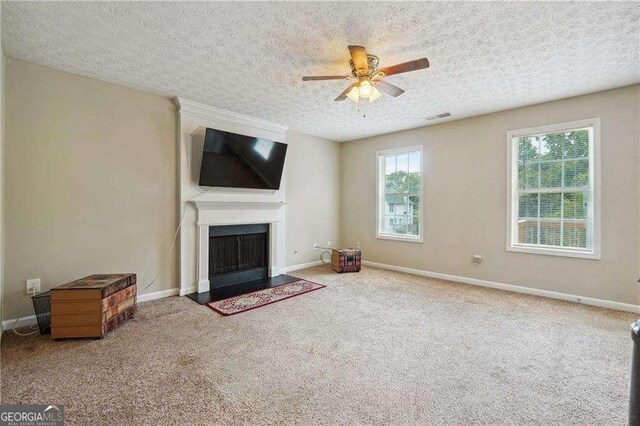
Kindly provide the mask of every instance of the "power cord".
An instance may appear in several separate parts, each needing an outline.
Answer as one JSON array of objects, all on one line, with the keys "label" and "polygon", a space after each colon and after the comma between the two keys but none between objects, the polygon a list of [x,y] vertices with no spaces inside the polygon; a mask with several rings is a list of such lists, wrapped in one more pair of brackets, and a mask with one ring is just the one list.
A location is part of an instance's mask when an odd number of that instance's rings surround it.
[{"label": "power cord", "polygon": [[[325,247],[317,246],[315,247],[321,249],[325,250],[320,254],[320,259],[323,264],[330,264],[331,262],[331,252],[332,248],[330,247]],[[329,259],[327,260],[324,259],[324,255],[327,254],[329,255]]]},{"label": "power cord", "polygon": [[[154,277],[152,281],[147,284],[143,289],[147,289],[150,287],[157,281],[167,262],[174,250],[177,237],[185,218],[187,210],[186,205],[185,207],[173,236],[171,246],[166,258],[162,261],[157,273]],[[19,332],[16,327],[18,323],[22,318],[25,311],[31,303],[28,303],[23,306],[13,324],[12,331],[19,336],[27,336],[35,334],[39,332],[38,325],[36,324],[30,327],[33,331],[26,333]],[[210,191],[203,191],[198,187],[194,187],[200,193],[185,202],[189,202]],[[143,277],[147,275],[151,269],[151,265],[144,273]],[[38,293],[34,293],[35,296]]]},{"label": "power cord", "polygon": [[[27,333],[22,333],[18,331],[17,330],[17,325],[19,321],[22,317],[26,308],[31,304],[27,303],[23,307],[19,313],[18,317],[15,320],[13,324],[12,330],[16,335],[21,336],[27,336],[35,334],[39,332],[38,326],[36,323],[35,326],[36,328],[34,330],[34,325],[29,326],[32,331],[31,331]],[[34,296],[36,295],[35,293]]]},{"label": "power cord", "polygon": [[[184,210],[181,215],[181,217],[173,236],[170,249],[165,258],[161,263],[157,273],[154,277],[152,281],[147,284],[144,288],[145,290],[152,286],[156,282],[160,276],[167,262],[171,256],[175,248],[175,244],[177,239],[177,236],[183,224],[184,219],[186,215],[187,209],[185,204]],[[204,194],[210,191],[203,191],[201,188],[191,185],[200,193],[185,201],[185,203],[192,201],[197,198]],[[143,275],[144,278],[148,274],[151,269],[151,266],[149,266]]]}]

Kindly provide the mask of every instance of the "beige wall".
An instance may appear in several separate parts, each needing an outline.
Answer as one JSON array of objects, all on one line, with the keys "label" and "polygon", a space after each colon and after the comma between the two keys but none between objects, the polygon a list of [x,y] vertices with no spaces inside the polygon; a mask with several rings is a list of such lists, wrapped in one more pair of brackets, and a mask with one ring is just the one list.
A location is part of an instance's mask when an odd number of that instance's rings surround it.
[{"label": "beige wall", "polygon": [[339,244],[340,235],[340,144],[290,130],[287,134],[288,151],[287,156],[287,266],[317,261],[322,251],[313,249],[313,243],[323,246],[330,240],[335,246]]},{"label": "beige wall", "polygon": [[[28,305],[25,315],[32,314],[24,282],[27,278],[42,278],[43,290],[82,276],[98,272],[135,272],[139,276],[139,293],[152,292],[178,287],[176,252],[168,261],[157,283],[147,290],[142,287],[154,277],[162,258],[166,257],[177,222],[176,117],[174,104],[170,99],[70,74],[9,58],[7,62],[7,140],[5,164],[6,222],[5,320],[15,318],[21,308]],[[340,229],[340,144],[289,130],[286,138],[289,145],[286,174],[287,184],[287,266],[318,260],[320,252],[313,250],[313,243],[338,242]]]},{"label": "beige wall", "polygon": [[[31,302],[25,294],[25,279],[41,277],[43,290],[92,273],[133,272],[138,273],[140,293],[177,287],[175,256],[169,261],[156,284],[145,291],[142,285],[150,280],[157,270],[161,259],[166,257],[177,221],[176,144],[176,116],[174,103],[169,99],[54,70],[10,58],[6,62],[6,93],[5,206],[5,258],[4,319],[14,318],[22,307]],[[151,273],[143,275],[150,266]]]},{"label": "beige wall", "polygon": [[[5,109],[5,57],[2,45],[1,28],[0,29],[0,320],[3,318],[3,293],[4,271],[4,195],[3,191],[4,181],[4,157]],[[0,321],[0,339],[3,331],[2,321]],[[0,5],[0,22],[1,20],[1,3]]]},{"label": "beige wall", "polygon": [[[363,245],[363,257],[368,260],[393,265],[634,304],[640,303],[640,293],[635,283],[639,273],[640,246],[639,211],[640,85],[628,87],[436,125],[342,144],[342,242],[347,245],[359,240]],[[509,252],[505,251],[506,130],[524,128],[592,117],[602,117],[602,257],[600,261]],[[423,144],[425,169],[424,183],[424,244],[375,239],[375,152],[382,149]],[[485,263],[481,266],[472,266],[472,254],[482,254]]]}]

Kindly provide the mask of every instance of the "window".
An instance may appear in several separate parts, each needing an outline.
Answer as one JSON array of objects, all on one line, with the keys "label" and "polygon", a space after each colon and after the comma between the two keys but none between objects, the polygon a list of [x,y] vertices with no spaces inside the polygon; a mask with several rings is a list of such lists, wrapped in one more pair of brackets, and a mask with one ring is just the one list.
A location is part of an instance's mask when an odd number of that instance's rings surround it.
[{"label": "window", "polygon": [[508,198],[507,250],[514,251],[596,259],[600,258],[599,191],[600,123],[598,118],[535,128],[512,131],[507,133],[508,169]]},{"label": "window", "polygon": [[422,242],[422,222],[421,218],[422,206],[422,146],[380,151],[377,155],[378,187],[377,208],[377,238],[417,242]]}]

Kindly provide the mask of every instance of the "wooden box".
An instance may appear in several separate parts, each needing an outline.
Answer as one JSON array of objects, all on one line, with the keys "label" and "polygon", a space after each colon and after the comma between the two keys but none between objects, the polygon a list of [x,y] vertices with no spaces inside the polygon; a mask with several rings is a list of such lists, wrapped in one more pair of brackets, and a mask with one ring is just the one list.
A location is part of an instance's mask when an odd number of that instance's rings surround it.
[{"label": "wooden box", "polygon": [[347,272],[359,272],[361,268],[361,251],[352,249],[333,249],[331,258],[332,260],[332,269],[338,273]]},{"label": "wooden box", "polygon": [[100,274],[87,277],[53,288],[51,294],[51,330],[53,338],[103,337],[107,333],[134,316],[136,312],[136,274]]}]

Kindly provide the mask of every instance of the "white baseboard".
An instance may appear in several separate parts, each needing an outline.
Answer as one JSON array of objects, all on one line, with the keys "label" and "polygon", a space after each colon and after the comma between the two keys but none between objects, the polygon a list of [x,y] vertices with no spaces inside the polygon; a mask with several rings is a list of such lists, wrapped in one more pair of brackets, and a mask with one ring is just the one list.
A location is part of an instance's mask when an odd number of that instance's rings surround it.
[{"label": "white baseboard", "polygon": [[15,324],[15,319],[11,319],[2,321],[2,325],[3,331],[12,330],[14,327],[14,323],[17,328],[31,326],[37,324],[37,320],[35,315],[29,315],[31,316],[21,317],[17,324]]},{"label": "white baseboard", "polygon": [[166,290],[151,293],[139,294],[137,296],[137,302],[140,303],[172,296],[179,295],[181,289],[177,288],[174,288]]},{"label": "white baseboard", "polygon": [[636,305],[587,297],[545,290],[496,282],[477,279],[440,273],[379,263],[363,260],[363,265],[428,277],[479,286],[520,293],[562,300],[600,307],[636,313],[640,313],[640,305]]},{"label": "white baseboard", "polygon": [[[137,297],[137,303],[143,303],[149,301],[163,298],[177,295],[180,293],[180,289],[174,288],[170,289],[151,293],[139,294]],[[37,324],[37,320],[35,315],[29,315],[31,316],[22,317],[17,324],[17,328],[29,326]],[[4,331],[8,330],[12,330],[14,327],[15,319],[10,319],[2,321],[2,328]]]},{"label": "white baseboard", "polygon": [[288,273],[294,271],[308,268],[321,265],[325,263],[320,260],[316,261],[295,265],[289,266],[285,268],[284,267],[283,273]]},{"label": "white baseboard", "polygon": [[190,287],[189,287],[182,289],[179,290],[179,295],[181,296],[185,296],[185,295],[197,292],[198,288],[198,286],[192,286]]}]

